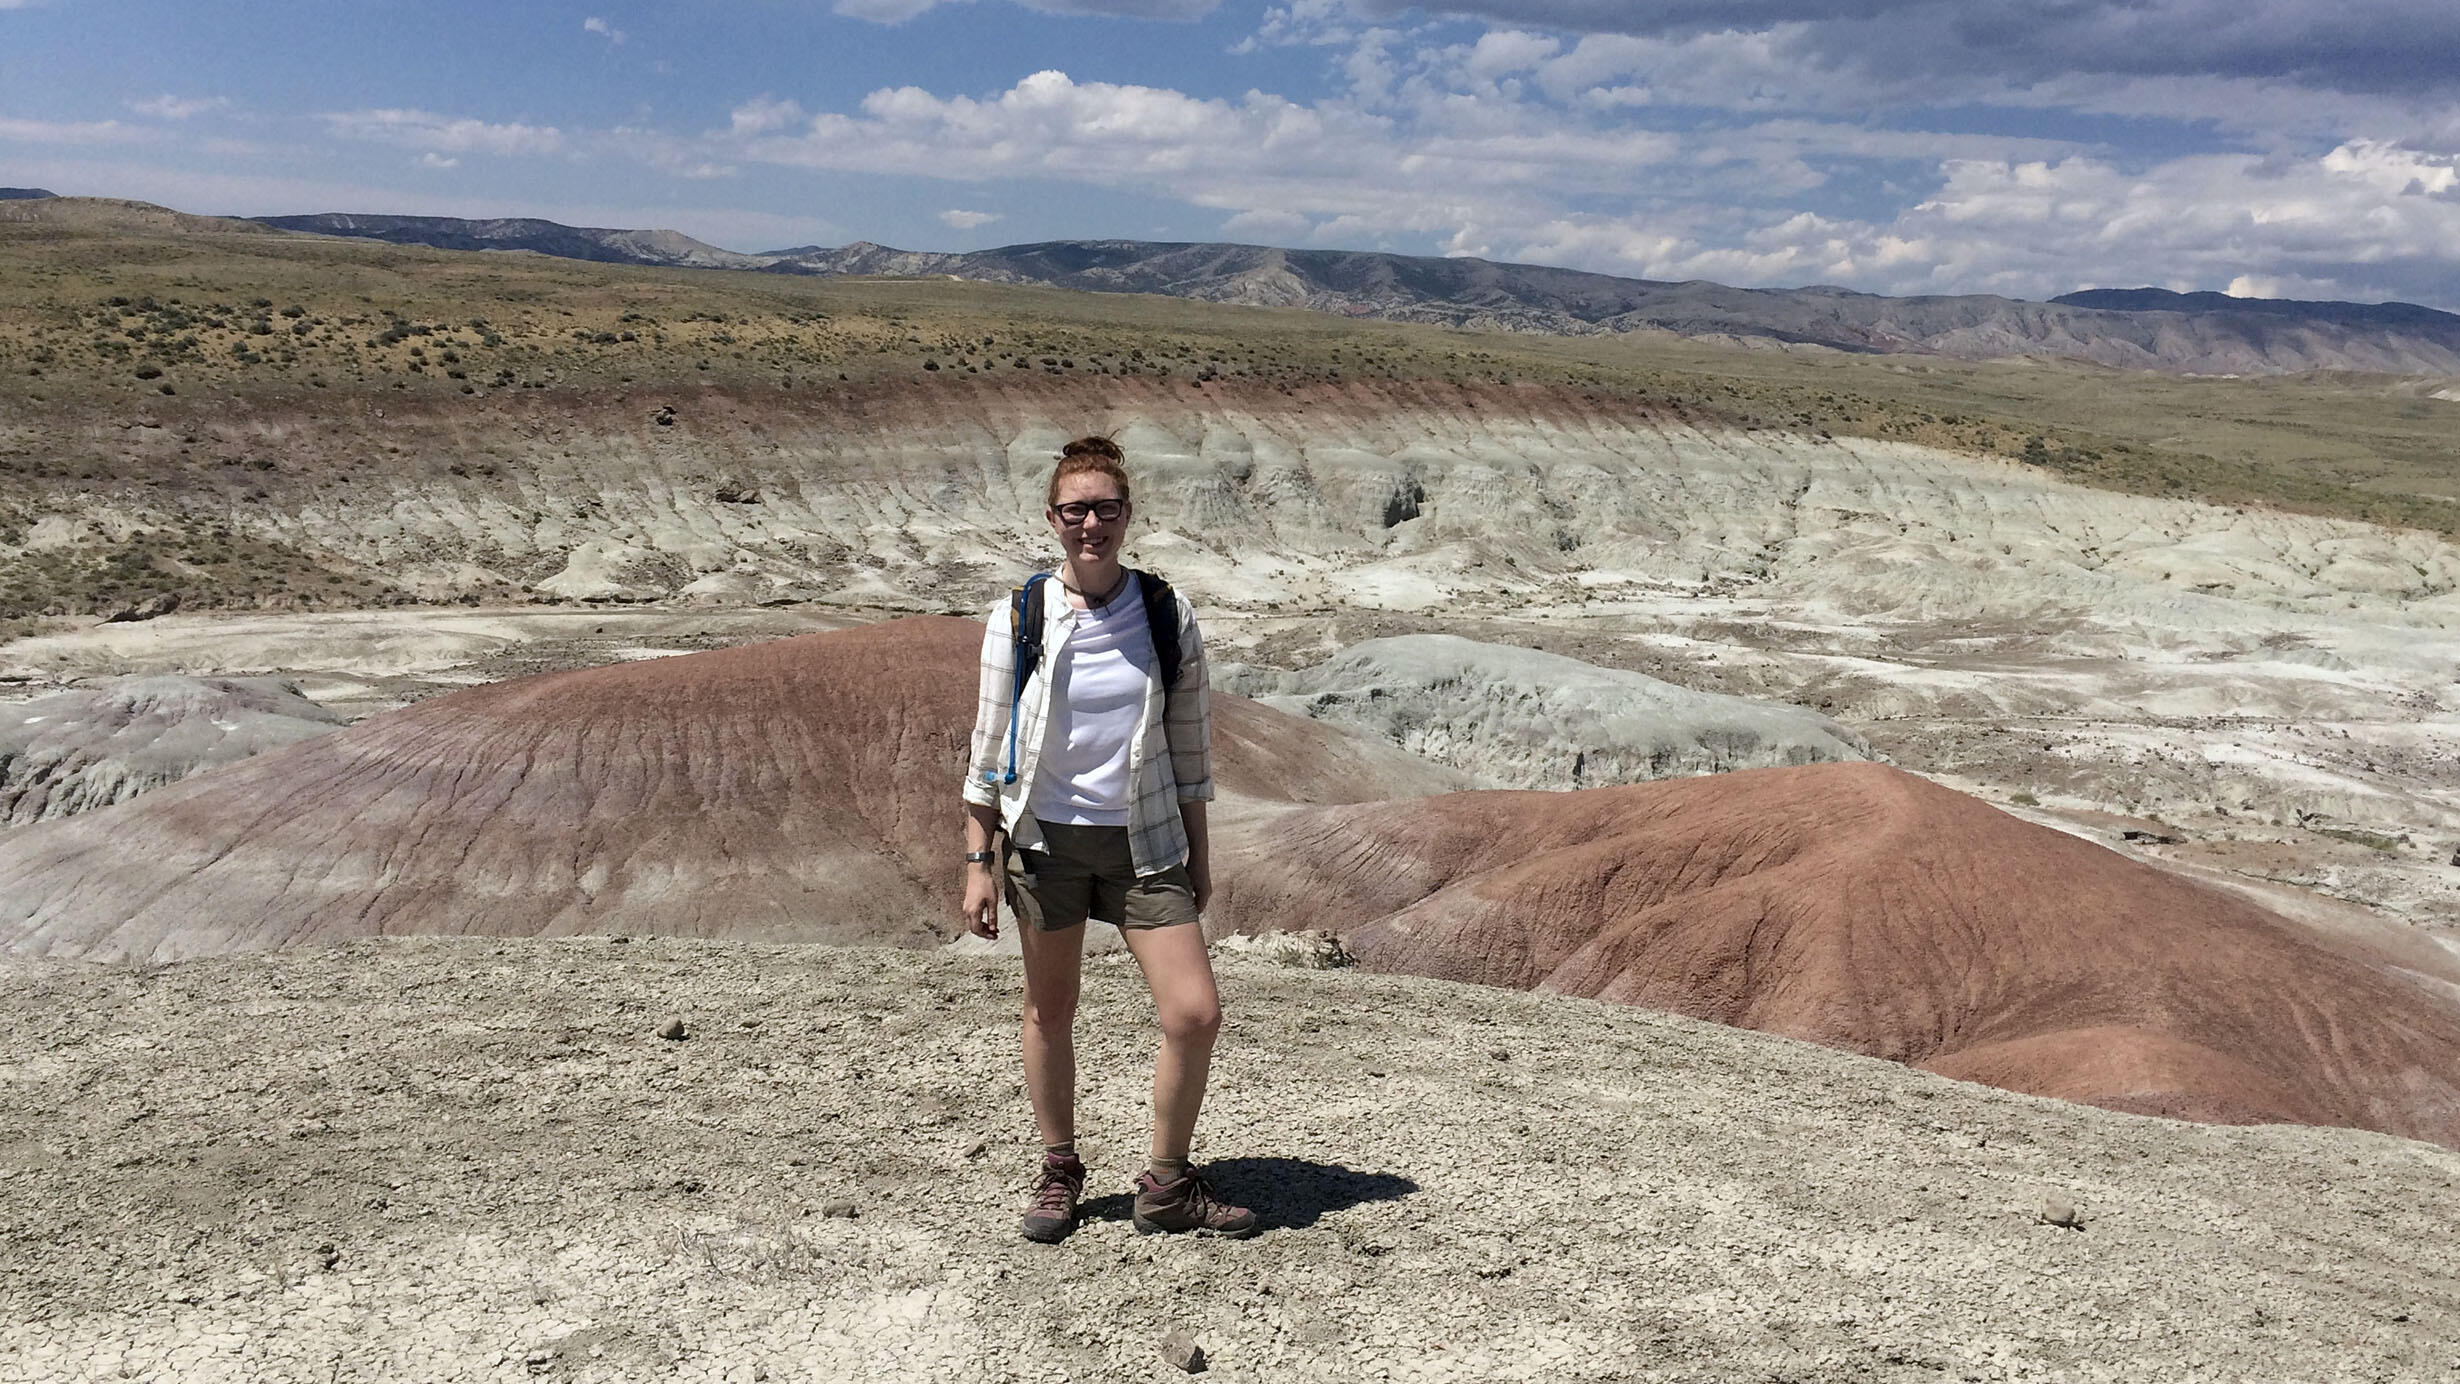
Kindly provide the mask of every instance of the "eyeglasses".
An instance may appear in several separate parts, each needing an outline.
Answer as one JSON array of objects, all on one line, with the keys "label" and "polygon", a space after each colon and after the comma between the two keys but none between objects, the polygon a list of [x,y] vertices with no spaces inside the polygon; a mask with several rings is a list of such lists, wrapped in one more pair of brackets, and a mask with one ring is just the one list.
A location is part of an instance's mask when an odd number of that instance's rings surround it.
[{"label": "eyeglasses", "polygon": [[1053,506],[1053,511],[1064,523],[1072,526],[1081,524],[1089,515],[1105,523],[1118,521],[1125,512],[1126,501],[1114,498],[1108,498],[1092,502],[1074,501]]}]

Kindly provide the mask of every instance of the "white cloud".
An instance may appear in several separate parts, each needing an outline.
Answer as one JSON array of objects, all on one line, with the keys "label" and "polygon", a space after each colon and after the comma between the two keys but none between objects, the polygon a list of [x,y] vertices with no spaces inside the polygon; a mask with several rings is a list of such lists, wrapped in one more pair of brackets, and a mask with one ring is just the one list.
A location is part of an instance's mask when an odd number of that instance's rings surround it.
[{"label": "white cloud", "polygon": [[1258,209],[1240,212],[1223,221],[1223,234],[1235,237],[1253,237],[1265,240],[1294,240],[1304,237],[1312,225],[1306,216],[1279,210]]},{"label": "white cloud", "polygon": [[113,121],[87,122],[58,122],[0,117],[0,141],[36,144],[102,144],[139,142],[150,137],[147,130]]},{"label": "white cloud", "polygon": [[127,101],[128,108],[136,113],[171,120],[186,120],[196,115],[228,106],[228,98],[182,98],[166,93],[153,99]]},{"label": "white cloud", "polygon": [[1194,97],[1174,90],[1074,80],[1062,72],[1045,70],[990,98],[944,97],[913,87],[875,90],[854,114],[820,113],[800,133],[735,138],[732,130],[714,136],[741,160],[837,171],[918,174],[963,181],[1032,177],[1148,191],[1238,213],[1265,207],[1293,215],[1364,217],[1386,230],[1446,231],[1469,215],[1509,221],[1536,201],[1588,194],[1629,193],[1648,185],[1680,146],[1670,137],[1646,131],[1577,129],[1503,110],[1465,109],[1451,113],[1453,128],[1404,129],[1394,118],[1338,102],[1305,105],[1257,91],[1235,100]]},{"label": "white cloud", "polygon": [[1471,48],[1466,65],[1470,73],[1486,80],[1534,69],[1560,52],[1560,42],[1553,38],[1515,30],[1499,30],[1483,34]]},{"label": "white cloud", "polygon": [[610,45],[620,45],[626,42],[628,37],[625,31],[615,28],[605,18],[590,16],[584,20],[582,27],[584,32],[600,36],[607,40]]},{"label": "white cloud", "polygon": [[459,158],[446,156],[431,151],[421,155],[415,162],[419,166],[440,170],[456,168],[459,164]]},{"label": "white cloud", "polygon": [[2460,49],[2460,9],[2443,0],[2348,0],[2329,6],[2306,0],[1995,0],[1429,0],[1343,0],[1334,8],[1353,21],[1392,18],[1415,9],[1520,28],[1631,36],[1673,46],[1728,35],[1772,38],[1800,71],[1842,73],[1873,86],[1969,73],[2019,85],[2078,75],[2129,77],[2234,77],[2293,81],[2328,90],[2414,95],[2460,91],[2460,74],[2447,55]]},{"label": "white cloud", "polygon": [[809,117],[796,102],[761,96],[743,103],[731,112],[730,134],[742,136],[768,133],[807,122]]},{"label": "white cloud", "polygon": [[974,230],[1002,219],[1000,214],[974,210],[953,209],[940,212],[937,217],[943,224],[960,231]]},{"label": "white cloud", "polygon": [[[1203,17],[1217,7],[1220,0],[1017,0],[1023,7],[1047,14],[1189,21]],[[884,24],[900,24],[945,3],[960,3],[964,0],[833,0],[831,11],[839,15]]]},{"label": "white cloud", "polygon": [[2450,300],[2455,246],[2460,246],[2460,199],[2419,191],[2453,160],[2373,145],[2350,144],[2318,157],[2283,162],[2246,155],[2193,155],[2132,172],[2096,158],[2032,161],[1954,160],[1938,193],[1885,221],[1864,221],[1799,212],[1736,228],[1699,213],[1680,218],[1564,217],[1536,226],[1503,247],[1505,255],[1647,277],[1766,284],[1842,282],[1881,293],[1988,292],[2039,299],[2085,286],[2224,287],[2237,294]]},{"label": "white cloud", "polygon": [[2452,301],[2460,249],[2460,146],[2345,137],[2310,154],[2207,153],[2134,164],[2103,145],[1931,129],[1899,129],[1791,113],[1774,45],[1731,36],[1683,42],[1700,67],[1674,85],[1734,77],[1772,103],[1767,116],[1652,128],[1588,93],[1621,89],[1635,69],[1659,83],[1657,40],[1597,36],[1566,48],[1546,36],[1510,32],[1468,45],[1428,46],[1404,34],[1355,32],[1353,42],[1387,66],[1346,95],[1305,104],[1259,90],[1230,99],[1039,72],[991,96],[945,96],[913,86],[875,90],[852,111],[811,113],[774,97],[748,103],[707,139],[712,159],[967,182],[1017,179],[1131,190],[1225,212],[1224,234],[1287,243],[1402,244],[1637,275],[1772,285],[1835,282],[1887,292],[1999,292],[2037,298],[2100,282],[2338,284],[2353,293]]},{"label": "white cloud", "polygon": [[[833,0],[831,11],[837,15],[884,24],[901,23],[938,6],[943,0]],[[956,0],[944,0],[951,4]]]},{"label": "white cloud", "polygon": [[373,109],[325,114],[320,117],[335,135],[453,154],[477,153],[507,156],[550,154],[565,150],[568,141],[557,127],[509,123],[491,123],[469,118],[454,118],[416,109]]},{"label": "white cloud", "polygon": [[590,147],[641,162],[656,170],[691,180],[709,180],[733,176],[738,169],[713,154],[710,142],[681,138],[646,127],[620,126],[583,140]]}]

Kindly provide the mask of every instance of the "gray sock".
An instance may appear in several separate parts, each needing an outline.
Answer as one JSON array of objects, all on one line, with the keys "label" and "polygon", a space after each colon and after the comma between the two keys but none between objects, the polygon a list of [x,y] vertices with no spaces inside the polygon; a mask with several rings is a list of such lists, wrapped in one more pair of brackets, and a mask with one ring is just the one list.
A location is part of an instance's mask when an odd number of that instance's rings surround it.
[{"label": "gray sock", "polygon": [[1079,1161],[1075,1143],[1072,1139],[1062,1143],[1045,1145],[1045,1163],[1069,1163]]},{"label": "gray sock", "polygon": [[1149,1160],[1149,1172],[1156,1181],[1164,1183],[1173,1182],[1188,1174],[1192,1165],[1188,1158],[1167,1158],[1156,1156]]}]

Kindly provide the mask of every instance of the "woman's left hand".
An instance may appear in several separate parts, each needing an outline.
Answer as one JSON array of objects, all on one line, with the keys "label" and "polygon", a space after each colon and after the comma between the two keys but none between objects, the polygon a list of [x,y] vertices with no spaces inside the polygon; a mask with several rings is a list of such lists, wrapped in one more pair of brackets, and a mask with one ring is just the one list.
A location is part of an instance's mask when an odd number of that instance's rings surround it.
[{"label": "woman's left hand", "polygon": [[1206,908],[1212,893],[1212,886],[1208,861],[1198,858],[1191,858],[1186,866],[1193,892],[1197,911],[1200,915]]}]

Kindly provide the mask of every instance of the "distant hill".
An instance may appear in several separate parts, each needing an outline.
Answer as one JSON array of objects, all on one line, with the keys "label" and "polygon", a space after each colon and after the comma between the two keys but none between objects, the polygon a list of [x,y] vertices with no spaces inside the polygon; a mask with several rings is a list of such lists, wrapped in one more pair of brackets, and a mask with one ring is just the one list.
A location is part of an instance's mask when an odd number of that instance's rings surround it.
[{"label": "distant hill", "polygon": [[[2284,304],[2260,313],[2071,302],[2036,303],[1988,295],[1889,297],[1834,287],[1750,290],[1701,281],[1666,282],[1484,260],[1204,243],[1064,241],[954,254],[903,251],[868,243],[772,251],[775,268],[829,274],[929,274],[1094,291],[1137,292],[1473,328],[1572,334],[1662,331],[1685,337],[1723,337],[1873,353],[1927,353],[1970,359],[2040,356],[2079,358],[2113,366],[2219,374],[2268,374],[2323,369],[2439,374],[2460,370],[2460,316],[2408,305]],[[2221,305],[2252,303],[2211,293]]]},{"label": "distant hill", "polygon": [[520,250],[599,262],[825,275],[924,275],[1103,292],[1141,293],[1487,330],[1576,335],[1645,332],[1880,354],[1930,354],[1965,359],[2058,357],[2121,367],[2209,374],[2275,374],[2324,369],[2415,374],[2460,374],[2460,315],[2407,304],[2312,303],[2138,290],[2095,290],[2041,303],[1987,295],[1888,297],[1829,286],[1751,290],[1701,281],[1667,282],[1485,260],[1215,243],[1056,241],[961,253],[908,251],[866,242],[740,255],[671,231],[573,227],[531,218],[494,220],[330,213],[256,219],[268,227],[459,250]]},{"label": "distant hill", "polygon": [[2364,304],[2339,301],[2249,298],[2208,291],[2187,293],[2147,287],[2134,289],[2096,289],[2061,295],[2052,303],[2102,310],[2137,312],[2175,312],[2201,315],[2240,314],[2334,322],[2355,326],[2448,331],[2460,322],[2460,316],[2419,305],[2399,302]]},{"label": "distant hill", "polygon": [[252,236],[275,236],[279,231],[244,219],[196,215],[137,200],[43,195],[0,200],[0,224],[30,224],[86,233],[150,235],[179,234],[236,234]]},{"label": "distant hill", "polygon": [[47,189],[33,188],[0,187],[0,201],[13,200],[34,200],[55,198],[57,194]]},{"label": "distant hill", "polygon": [[726,251],[671,230],[635,230],[569,226],[536,218],[473,220],[449,217],[328,213],[252,218],[264,225],[290,231],[363,238],[455,250],[525,251],[588,261],[680,267],[754,269],[769,266],[769,258]]}]

